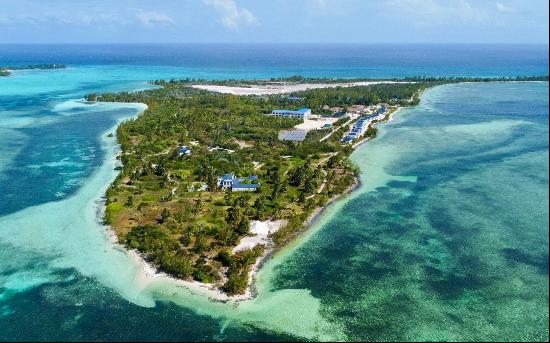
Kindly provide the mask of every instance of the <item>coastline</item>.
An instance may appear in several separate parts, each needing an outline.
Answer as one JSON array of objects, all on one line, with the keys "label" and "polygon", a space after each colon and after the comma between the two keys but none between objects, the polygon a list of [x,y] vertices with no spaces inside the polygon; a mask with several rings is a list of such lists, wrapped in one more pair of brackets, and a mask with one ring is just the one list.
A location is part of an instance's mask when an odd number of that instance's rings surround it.
[{"label": "coastline", "polygon": [[[264,244],[265,249],[264,253],[260,256],[252,266],[248,276],[248,284],[245,293],[237,295],[229,296],[219,288],[212,284],[208,284],[193,280],[192,281],[179,279],[159,270],[153,264],[148,261],[146,256],[133,249],[128,249],[119,241],[113,226],[103,224],[103,218],[106,205],[106,197],[104,194],[99,202],[100,207],[97,212],[98,218],[98,224],[104,226],[108,232],[109,239],[116,247],[125,251],[128,255],[140,269],[140,274],[135,278],[141,288],[145,288],[149,284],[155,281],[168,282],[187,288],[192,293],[207,297],[211,302],[221,302],[225,303],[232,302],[236,304],[240,302],[256,298],[258,294],[257,287],[257,277],[263,265],[273,257],[288,244],[297,240],[322,218],[323,215],[329,207],[352,193],[360,187],[361,183],[359,175],[355,175],[354,183],[343,192],[332,197],[325,205],[315,208],[303,223],[301,228],[285,239],[284,244],[275,244],[271,238],[266,246]],[[131,103],[144,106],[142,111],[131,117],[122,119],[112,128],[106,132],[110,132],[117,129],[121,122],[139,116],[147,109],[147,105],[142,103]],[[394,114],[398,112],[402,107],[400,107],[389,113],[382,121],[384,122],[391,121]],[[372,140],[371,136],[360,141],[353,145],[354,151],[360,146]],[[120,146],[115,134],[116,142],[116,152],[120,153]],[[120,161],[116,160],[116,165],[120,165]],[[108,185],[110,185],[115,180],[111,180]]]},{"label": "coastline", "polygon": [[[104,215],[106,208],[106,196],[104,192],[94,203],[96,215],[96,221],[99,227],[102,228],[109,243],[113,245],[115,249],[125,252],[139,269],[134,281],[138,284],[140,289],[144,289],[150,283],[157,280],[172,282],[177,285],[184,286],[192,292],[207,296],[212,300],[217,301],[226,301],[231,299],[227,295],[211,285],[201,283],[197,281],[189,281],[175,278],[157,270],[144,256],[135,250],[128,249],[120,242],[116,233],[113,227],[104,223]],[[110,163],[115,166],[121,166],[120,161],[116,158],[121,152],[121,148],[117,138],[116,131],[121,123],[127,120],[135,118],[148,109],[147,105],[143,103],[114,103],[112,104],[131,105],[136,106],[138,111],[135,115],[118,120],[114,126],[105,131],[102,135],[104,139],[108,137],[113,140],[115,149],[112,150],[113,154],[105,159],[105,163]],[[107,187],[111,185],[121,172],[117,171],[114,178],[106,184]],[[110,138],[109,135],[115,132]]]},{"label": "coastline", "polygon": [[[113,244],[127,252],[129,256],[141,269],[142,275],[139,281],[143,287],[156,280],[163,282],[170,282],[183,287],[187,288],[190,292],[207,297],[212,302],[236,303],[256,298],[258,294],[257,289],[257,276],[263,265],[278,253],[282,249],[290,243],[297,240],[322,218],[323,214],[327,211],[329,207],[351,194],[361,186],[361,182],[359,176],[355,176],[355,182],[342,193],[335,195],[324,205],[316,208],[303,223],[303,227],[287,238],[284,245],[277,245],[271,240],[265,248],[264,253],[257,259],[255,264],[251,268],[248,278],[249,282],[246,290],[244,294],[230,296],[228,295],[212,284],[207,284],[196,281],[190,281],[176,278],[160,271],[148,261],[146,257],[141,254],[134,249],[130,250],[120,243],[114,230],[110,225],[105,226],[109,229],[109,236]],[[103,220],[102,213],[98,213],[98,220]],[[103,211],[105,208],[105,201],[103,201]]]},{"label": "coastline", "polygon": [[[301,340],[316,341],[405,340],[548,339],[548,275],[544,268],[548,250],[548,157],[548,81],[524,81],[446,84],[426,89],[418,106],[406,106],[386,122],[376,122],[376,139],[355,139],[357,145],[347,159],[360,169],[358,188],[342,194],[355,180],[352,173],[345,188],[329,181],[308,211],[294,226],[295,239],[274,249],[254,266],[249,299],[217,301],[216,291],[203,284],[183,281],[162,274],[128,245],[124,233],[114,221],[111,228],[103,226],[100,201],[111,181],[117,185],[132,169],[114,170],[126,157],[116,152],[117,138],[126,151],[126,140],[115,132],[119,118],[158,117],[152,105],[143,115],[122,101],[121,105],[67,103],[88,91],[131,89],[150,79],[165,77],[172,69],[160,72],[156,66],[77,67],[50,79],[41,72],[24,72],[3,80],[6,112],[3,118],[4,157],[0,152],[0,172],[6,172],[0,184],[28,207],[0,216],[1,245],[1,335],[7,339],[80,339],[115,340]],[[243,70],[196,68],[212,79]],[[252,78],[260,73],[284,72],[286,65],[269,69],[245,69]],[[65,180],[80,181],[52,201],[45,197],[65,188]],[[86,171],[64,177],[57,184],[56,172]],[[43,172],[34,179],[25,177],[26,164],[29,170]],[[49,150],[49,141],[69,149]],[[258,170],[262,182],[269,163]],[[359,73],[355,67],[343,68],[344,73]],[[169,184],[161,191],[169,193],[175,185]],[[506,68],[523,68],[511,62]],[[385,64],[375,72],[386,73]],[[59,161],[59,168],[45,165]],[[331,73],[328,69],[318,68],[319,73]],[[342,196],[327,204],[337,193]],[[315,61],[307,68],[317,68]]]},{"label": "coastline", "polygon": [[[140,289],[146,288],[148,284],[155,281],[170,282],[180,286],[186,287],[191,292],[206,296],[212,301],[217,301],[226,302],[230,300],[245,300],[250,297],[236,296],[230,297],[212,285],[201,283],[197,281],[189,281],[175,278],[163,272],[158,271],[144,256],[135,250],[126,248],[119,240],[117,235],[113,227],[104,223],[104,215],[106,208],[106,196],[104,192],[94,203],[96,216],[96,222],[100,228],[102,228],[109,243],[113,245],[115,249],[125,252],[130,259],[140,269],[134,280],[138,285]],[[105,131],[102,135],[104,139],[117,130],[120,124],[125,121],[136,117],[142,114],[149,107],[143,103],[112,103],[115,104],[132,105],[138,107],[138,111],[135,115],[118,120],[114,126]],[[115,166],[121,166],[120,161],[116,158],[121,151],[120,145],[115,134],[108,138],[114,140],[114,145],[113,154],[105,159],[105,163],[110,163]],[[106,187],[110,186],[121,172],[118,171],[113,178],[106,183]]]},{"label": "coastline", "polygon": [[[334,204],[350,195],[355,191],[360,188],[362,184],[360,176],[356,174],[354,183],[343,192],[332,197],[325,205],[315,208],[313,211],[304,222],[302,229],[295,232],[285,240],[284,245],[272,245],[271,247],[267,247],[264,253],[253,266],[249,276],[249,283],[245,295],[248,296],[241,299],[244,295],[232,297],[228,298],[237,298],[236,301],[251,299],[257,296],[256,285],[256,278],[262,266],[273,257],[287,245],[294,241],[299,240],[301,236],[305,233],[322,218],[326,211]],[[403,107],[399,107],[389,113],[380,121],[381,123],[390,122],[395,114],[400,111]],[[368,137],[353,145],[354,151],[361,146],[371,141],[377,137]]]},{"label": "coastline", "polygon": [[349,195],[361,186],[360,178],[357,175],[353,184],[342,193],[335,195],[324,205],[316,208],[303,223],[303,228],[295,232],[285,240],[284,245],[277,245],[272,242],[270,246],[266,248],[264,254],[258,258],[257,262],[253,265],[250,273],[249,274],[249,284],[245,293],[247,297],[242,299],[238,295],[236,301],[251,299],[257,296],[256,283],[257,279],[257,275],[264,264],[273,257],[288,244],[298,239],[314,225],[319,221],[330,206]]},{"label": "coastline", "polygon": [[[104,208],[105,191],[117,176],[116,165],[117,145],[109,134],[123,121],[146,109],[143,104],[121,103],[102,105],[106,111],[122,109],[123,115],[108,129],[98,134],[99,147],[104,153],[102,160],[74,193],[63,199],[35,205],[1,217],[0,222],[6,235],[5,239],[9,243],[20,248],[22,253],[27,250],[35,250],[46,256],[56,256],[49,266],[54,269],[73,268],[85,277],[90,277],[115,290],[126,300],[144,307],[154,306],[154,301],[148,295],[141,292],[142,288],[135,281],[136,275],[139,271],[137,265],[129,264],[127,250],[112,243],[111,230],[103,225],[101,213]],[[75,216],[66,216],[66,213],[75,213]],[[51,230],[43,230],[44,227],[51,227]]]},{"label": "coastline", "polygon": [[[153,264],[148,261],[146,256],[133,249],[127,249],[119,240],[113,227],[103,223],[103,218],[106,206],[106,198],[103,194],[100,199],[96,202],[97,206],[96,212],[98,225],[104,228],[107,237],[110,243],[114,245],[117,249],[121,249],[127,253],[129,257],[139,268],[140,272],[136,279],[142,289],[150,283],[155,281],[170,282],[186,288],[193,293],[208,297],[211,302],[240,302],[253,299],[258,295],[256,284],[257,280],[257,275],[264,264],[289,243],[298,239],[322,218],[327,209],[338,201],[347,196],[360,187],[361,184],[360,179],[357,175],[353,184],[342,193],[335,195],[324,205],[316,208],[303,223],[303,228],[297,231],[287,238],[284,245],[276,245],[271,239],[264,252],[256,261],[249,273],[249,282],[246,290],[244,294],[230,296],[228,295],[212,284],[207,284],[196,281],[190,281],[176,278],[158,270]],[[106,131],[104,135],[106,135],[114,129],[123,121],[134,117],[134,116],[120,120],[113,128]],[[120,145],[116,142],[116,152],[120,152]],[[141,114],[145,109],[136,115],[136,116]],[[116,154],[111,157],[116,159]],[[113,181],[111,179],[109,186]]]},{"label": "coastline", "polygon": [[[376,127],[379,123],[389,122],[393,120],[393,116],[403,108],[401,106],[396,109],[388,113],[386,116],[372,127]],[[354,150],[361,146],[362,145],[377,137],[366,137],[353,144],[352,146]]]}]

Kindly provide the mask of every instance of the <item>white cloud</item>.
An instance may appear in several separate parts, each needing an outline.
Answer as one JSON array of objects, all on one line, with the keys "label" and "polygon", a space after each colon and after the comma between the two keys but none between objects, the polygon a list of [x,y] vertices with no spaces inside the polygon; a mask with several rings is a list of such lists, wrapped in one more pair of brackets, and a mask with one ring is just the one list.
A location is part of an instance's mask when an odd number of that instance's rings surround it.
[{"label": "white cloud", "polygon": [[426,26],[432,26],[450,23],[460,23],[464,24],[475,23],[482,23],[489,20],[489,16],[485,10],[481,8],[472,6],[467,0],[449,0],[445,1],[439,0],[393,0],[388,3],[392,10],[405,16],[417,25]]},{"label": "white cloud", "polygon": [[496,2],[496,7],[499,12],[508,13],[513,13],[517,11],[515,9],[504,4],[500,2]]},{"label": "white cloud", "polygon": [[0,15],[0,24],[25,25],[39,25],[48,23],[52,23],[64,25],[107,25],[115,23],[118,24],[125,24],[129,22],[118,12],[112,11],[89,9],[85,12],[81,11],[53,10],[49,9],[38,13],[17,13],[9,15]]},{"label": "white cloud", "polygon": [[245,8],[239,8],[234,0],[203,0],[203,4],[214,7],[221,15],[221,23],[228,28],[234,30],[238,29],[241,25],[246,24],[257,24],[258,21],[251,11]]},{"label": "white cloud", "polygon": [[136,13],[136,17],[139,22],[144,25],[150,26],[151,25],[175,25],[174,20],[169,16],[163,13],[152,11],[146,11],[139,9]]},{"label": "white cloud", "polygon": [[[124,25],[139,24],[147,26],[164,25],[162,26],[175,25],[175,21],[168,15],[160,12],[152,11],[148,11],[141,9],[120,10],[116,9],[107,9],[99,7],[91,7],[84,10],[73,10],[50,8],[39,12],[31,13],[20,13],[4,14],[0,13],[0,25],[40,25],[50,23],[64,25],[115,25],[119,26]],[[134,15],[128,15],[129,12]]]}]

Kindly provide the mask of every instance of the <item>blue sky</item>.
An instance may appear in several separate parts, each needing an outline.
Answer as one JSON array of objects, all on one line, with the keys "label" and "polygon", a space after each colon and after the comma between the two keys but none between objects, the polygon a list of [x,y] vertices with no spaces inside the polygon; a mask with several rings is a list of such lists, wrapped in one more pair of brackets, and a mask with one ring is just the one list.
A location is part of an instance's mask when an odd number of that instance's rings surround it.
[{"label": "blue sky", "polygon": [[470,0],[108,0],[0,0],[0,43],[126,43],[155,42],[210,43],[214,42],[239,43],[276,42],[355,43],[531,43],[548,44],[548,0],[502,0],[494,1]]}]

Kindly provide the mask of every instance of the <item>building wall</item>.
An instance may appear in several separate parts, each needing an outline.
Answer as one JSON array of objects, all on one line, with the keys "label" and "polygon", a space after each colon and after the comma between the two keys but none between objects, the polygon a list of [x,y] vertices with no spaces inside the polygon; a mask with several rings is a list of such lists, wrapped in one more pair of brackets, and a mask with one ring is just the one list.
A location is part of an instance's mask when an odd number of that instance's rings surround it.
[{"label": "building wall", "polygon": [[275,110],[273,111],[272,111],[271,115],[275,116],[290,117],[295,117],[304,118],[304,120],[307,116],[311,115],[311,110],[305,111],[307,112],[302,112],[286,110]]},{"label": "building wall", "polygon": [[253,188],[232,188],[232,191],[236,192],[245,191],[254,191],[257,189]]}]

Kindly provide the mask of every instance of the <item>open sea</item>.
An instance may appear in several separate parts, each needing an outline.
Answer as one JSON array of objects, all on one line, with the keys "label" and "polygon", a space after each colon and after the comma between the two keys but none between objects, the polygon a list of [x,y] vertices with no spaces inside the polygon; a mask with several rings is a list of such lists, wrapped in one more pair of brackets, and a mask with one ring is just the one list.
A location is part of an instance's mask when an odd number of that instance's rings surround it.
[{"label": "open sea", "polygon": [[138,261],[114,243],[100,219],[101,197],[116,175],[114,155],[118,149],[113,133],[117,123],[144,110],[138,104],[88,104],[82,101],[84,94],[147,89],[149,80],[188,78],[222,79],[291,76],[395,78],[409,76],[522,76],[548,75],[549,46],[517,45],[0,45],[0,66],[51,63],[68,64],[67,69],[15,71],[11,77],[0,77],[0,341],[11,340],[259,340],[266,341],[289,340],[447,340],[548,340],[549,282],[549,82],[465,83],[435,87],[423,93],[420,105],[400,110],[391,122],[381,126],[378,138],[358,148],[351,157],[363,170],[360,189],[329,207],[311,229],[267,262],[258,275],[258,296],[237,306],[215,302],[169,281],[148,282]]}]

